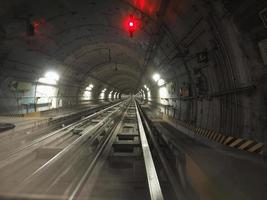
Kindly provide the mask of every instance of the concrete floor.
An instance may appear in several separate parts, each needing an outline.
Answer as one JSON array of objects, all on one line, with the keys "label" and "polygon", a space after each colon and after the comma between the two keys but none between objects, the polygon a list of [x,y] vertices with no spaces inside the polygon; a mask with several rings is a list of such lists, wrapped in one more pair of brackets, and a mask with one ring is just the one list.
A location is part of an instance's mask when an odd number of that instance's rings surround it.
[{"label": "concrete floor", "polygon": [[254,158],[252,154],[246,153],[245,157],[243,152],[237,152],[237,150],[230,149],[226,151],[212,147],[188,136],[166,122],[157,120],[160,118],[155,114],[147,109],[147,113],[154,121],[153,123],[158,130],[175,146],[176,152],[174,158],[171,159],[182,186],[182,189],[185,193],[186,199],[221,200],[237,200],[260,200],[267,199],[267,164],[261,159]]}]

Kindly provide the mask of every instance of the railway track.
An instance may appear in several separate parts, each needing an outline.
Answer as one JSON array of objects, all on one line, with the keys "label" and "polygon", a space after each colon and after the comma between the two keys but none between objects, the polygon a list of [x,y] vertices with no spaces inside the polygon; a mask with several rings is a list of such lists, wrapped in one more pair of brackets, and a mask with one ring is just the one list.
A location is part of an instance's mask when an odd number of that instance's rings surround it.
[{"label": "railway track", "polygon": [[41,120],[42,123],[40,124],[36,122],[31,128],[25,128],[17,130],[6,131],[0,135],[0,160],[4,159],[15,151],[29,144],[50,133],[58,130],[61,131],[65,126],[72,125],[82,120],[80,118],[85,118],[99,111],[109,107],[117,103],[113,102],[109,104],[101,104],[97,106],[91,106],[89,109],[88,107],[83,110],[78,110],[78,111],[62,115],[55,117],[44,119]]},{"label": "railway track", "polygon": [[31,147],[36,146],[37,143],[41,144],[41,142],[49,141],[49,138],[56,139],[56,137],[61,137],[62,134],[67,135],[71,134],[65,134],[74,131],[78,131],[82,129],[83,125],[87,123],[87,121],[101,113],[104,113],[101,111],[113,106],[104,107],[106,106],[100,106],[99,108],[95,108],[75,114],[69,116],[70,119],[60,120],[58,119],[52,124],[47,127],[43,128],[39,128],[39,130],[31,131],[33,132],[28,132],[28,130],[24,130],[16,132],[10,134],[0,138],[1,141],[0,146],[0,168],[2,167],[1,163],[8,158],[12,157],[12,155],[16,155],[19,152],[27,148]]},{"label": "railway track", "polygon": [[51,133],[50,135],[33,142],[29,145],[22,148],[13,153],[6,161],[0,164],[0,179],[5,181],[0,182],[0,199],[51,199],[55,200],[64,199],[68,200],[77,199],[146,199],[160,200],[164,199],[160,183],[154,162],[152,156],[139,110],[134,99],[128,99],[89,116],[76,123],[63,128],[62,130]]}]

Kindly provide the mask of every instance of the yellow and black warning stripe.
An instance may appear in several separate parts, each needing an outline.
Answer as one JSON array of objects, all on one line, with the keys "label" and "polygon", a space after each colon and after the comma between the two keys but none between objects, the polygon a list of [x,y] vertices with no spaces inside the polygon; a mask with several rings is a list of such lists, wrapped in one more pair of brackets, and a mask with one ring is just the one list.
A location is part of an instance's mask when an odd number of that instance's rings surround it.
[{"label": "yellow and black warning stripe", "polygon": [[[227,146],[252,153],[263,154],[263,152],[264,144],[259,142],[243,138],[237,138],[232,136],[228,136],[217,132],[216,131],[202,128],[196,127],[189,121],[181,121],[173,120],[176,121],[172,123],[177,123],[191,130],[196,134],[202,136],[219,143]],[[170,121],[170,119],[167,120]]]},{"label": "yellow and black warning stripe", "polygon": [[188,123],[186,123],[186,127],[191,129],[192,130],[197,134],[204,137],[230,147],[235,148],[242,150],[249,151],[247,152],[262,154],[263,152],[263,150],[264,144],[256,141],[250,140],[243,138],[236,138],[231,136],[227,136],[217,132],[213,130],[211,130],[200,128],[195,128],[191,125],[188,125]]}]

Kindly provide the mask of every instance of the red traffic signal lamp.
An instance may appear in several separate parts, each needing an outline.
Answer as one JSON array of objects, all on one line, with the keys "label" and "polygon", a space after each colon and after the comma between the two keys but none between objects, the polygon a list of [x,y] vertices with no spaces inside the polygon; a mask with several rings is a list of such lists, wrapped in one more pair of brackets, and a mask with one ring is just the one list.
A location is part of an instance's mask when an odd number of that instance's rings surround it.
[{"label": "red traffic signal lamp", "polygon": [[134,25],[134,24],[131,20],[129,23],[129,27],[133,27]]},{"label": "red traffic signal lamp", "polygon": [[130,35],[130,37],[133,37],[133,34],[136,30],[137,24],[137,20],[133,17],[135,16],[131,15],[129,16],[128,25],[128,31]]}]

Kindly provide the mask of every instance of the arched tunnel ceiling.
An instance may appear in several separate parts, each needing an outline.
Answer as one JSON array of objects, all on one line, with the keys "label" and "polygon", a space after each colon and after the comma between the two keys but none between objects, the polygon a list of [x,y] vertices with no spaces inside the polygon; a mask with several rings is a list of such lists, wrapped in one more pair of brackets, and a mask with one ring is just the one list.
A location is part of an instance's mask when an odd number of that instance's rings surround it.
[{"label": "arched tunnel ceiling", "polygon": [[[186,82],[193,85],[193,91],[195,87],[192,78],[192,69],[188,68],[193,57],[205,48],[214,49],[214,44],[208,12],[212,10],[209,0],[206,5],[200,0],[65,0],[47,0],[43,1],[25,0],[0,1],[0,51],[1,65],[3,77],[10,75],[18,79],[24,79],[35,81],[44,74],[46,70],[54,69],[61,75],[60,84],[64,85],[69,84],[77,86],[80,90],[93,79],[100,84],[99,88],[108,86],[109,90],[116,90],[122,93],[132,93],[137,92],[143,84],[151,84],[151,74],[158,70],[167,80],[183,78],[182,82]],[[131,13],[142,22],[132,39],[125,27],[125,21]],[[29,36],[25,31],[29,23],[37,24],[34,36]],[[187,64],[183,63],[187,58]],[[219,3],[228,2],[223,0]]]},{"label": "arched tunnel ceiling", "polygon": [[[155,19],[156,10],[159,6],[159,1],[154,1],[153,6],[149,11],[140,9],[142,1],[106,0],[89,1],[81,0],[57,0],[35,1],[31,0],[24,1],[11,1],[2,5],[7,9],[1,11],[1,27],[5,35],[1,51],[4,52],[1,56],[6,56],[5,64],[8,66],[13,63],[16,67],[20,64],[24,71],[18,75],[24,78],[23,73],[31,73],[30,77],[36,80],[46,70],[52,67],[59,71],[62,76],[61,82],[72,82],[78,84],[84,84],[89,77],[97,77],[98,80],[105,80],[111,88],[115,88],[121,92],[136,92],[140,84],[140,80],[144,71],[144,61],[150,37],[151,31],[157,22]],[[131,12],[136,16],[142,18],[142,22],[145,24],[133,38],[130,38],[124,26],[124,22]],[[29,22],[38,23],[35,35],[31,37],[27,35],[25,25]]]},{"label": "arched tunnel ceiling", "polygon": [[141,56],[136,54],[133,50],[127,47],[118,44],[106,43],[106,44],[86,46],[78,50],[65,59],[65,63],[69,66],[75,66],[75,69],[79,71],[84,75],[83,80],[87,77],[97,77],[101,81],[105,80],[108,84],[114,86],[115,89],[120,90],[123,88],[116,86],[114,80],[119,81],[118,77],[125,77],[129,78],[128,85],[130,81],[133,86],[128,86],[131,90],[138,87],[138,79],[141,75],[141,69],[142,71],[141,63],[143,62]]}]

